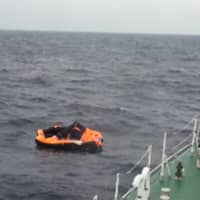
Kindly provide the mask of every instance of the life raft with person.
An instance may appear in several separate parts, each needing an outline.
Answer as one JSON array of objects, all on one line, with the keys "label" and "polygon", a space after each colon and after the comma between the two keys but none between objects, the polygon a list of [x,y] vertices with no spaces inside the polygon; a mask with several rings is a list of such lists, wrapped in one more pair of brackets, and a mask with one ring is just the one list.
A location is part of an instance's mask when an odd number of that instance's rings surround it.
[{"label": "life raft with person", "polygon": [[50,148],[66,150],[73,151],[77,151],[75,150],[81,151],[94,152],[98,152],[102,151],[103,143],[103,136],[101,132],[94,130],[93,129],[84,127],[83,125],[76,121],[69,126],[55,125],[46,129],[39,129],[37,130],[35,140],[38,146],[39,147]]}]

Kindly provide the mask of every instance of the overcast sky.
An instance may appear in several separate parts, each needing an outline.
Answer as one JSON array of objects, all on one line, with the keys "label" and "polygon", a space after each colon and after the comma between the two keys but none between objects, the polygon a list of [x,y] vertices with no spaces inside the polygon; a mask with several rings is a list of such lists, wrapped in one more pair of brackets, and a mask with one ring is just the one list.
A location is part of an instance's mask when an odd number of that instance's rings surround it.
[{"label": "overcast sky", "polygon": [[200,0],[0,0],[0,29],[44,30],[69,31],[84,31],[107,32],[122,32],[145,33],[164,33],[187,34],[200,34]]}]

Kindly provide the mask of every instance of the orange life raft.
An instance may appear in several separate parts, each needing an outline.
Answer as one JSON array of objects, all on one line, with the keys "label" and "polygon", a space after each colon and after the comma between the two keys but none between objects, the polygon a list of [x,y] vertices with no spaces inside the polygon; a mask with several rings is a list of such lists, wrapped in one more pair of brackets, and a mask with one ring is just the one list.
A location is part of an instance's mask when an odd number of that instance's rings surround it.
[{"label": "orange life raft", "polygon": [[46,137],[45,133],[43,129],[38,129],[36,135],[35,140],[39,148],[40,147],[59,149],[68,150],[72,151],[77,150],[92,152],[97,152],[102,151],[103,143],[103,137],[102,133],[95,130],[93,130],[89,128],[85,128],[80,139],[81,140],[76,140],[68,138],[59,138],[55,135],[54,135],[50,137]]}]

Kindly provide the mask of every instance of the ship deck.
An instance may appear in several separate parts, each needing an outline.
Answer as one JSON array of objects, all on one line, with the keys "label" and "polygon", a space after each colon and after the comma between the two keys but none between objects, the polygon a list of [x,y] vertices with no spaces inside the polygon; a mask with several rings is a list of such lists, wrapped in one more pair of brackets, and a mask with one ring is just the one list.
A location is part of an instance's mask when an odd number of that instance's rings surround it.
[{"label": "ship deck", "polygon": [[[154,173],[151,176],[150,200],[160,200],[161,192],[161,188],[170,188],[171,191],[169,197],[170,195],[170,200],[199,200],[200,198],[200,170],[196,166],[196,157],[193,152],[192,154],[189,148],[187,150],[180,154],[177,158],[170,161],[169,162],[169,169],[170,167],[171,176],[167,176],[167,171],[165,168],[165,177],[161,180],[159,174],[160,176],[160,168]],[[181,161],[183,165],[184,169],[184,175],[182,179],[181,180],[177,180],[175,176],[176,168],[178,161]],[[128,195],[126,199],[129,200],[135,200],[136,198],[136,194],[137,193],[133,192]]]}]

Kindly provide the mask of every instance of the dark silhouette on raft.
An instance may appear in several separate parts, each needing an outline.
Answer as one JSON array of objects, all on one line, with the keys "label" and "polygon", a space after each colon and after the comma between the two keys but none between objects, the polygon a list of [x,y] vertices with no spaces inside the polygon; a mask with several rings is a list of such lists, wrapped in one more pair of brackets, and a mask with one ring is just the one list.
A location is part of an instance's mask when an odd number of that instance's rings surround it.
[{"label": "dark silhouette on raft", "polygon": [[85,130],[85,127],[78,122],[75,121],[75,122],[71,124],[71,125],[67,127],[63,126],[63,127],[59,125],[56,125],[43,130],[46,137],[52,137],[54,135],[58,137],[60,139],[64,139],[64,138],[80,140],[82,135]]}]

